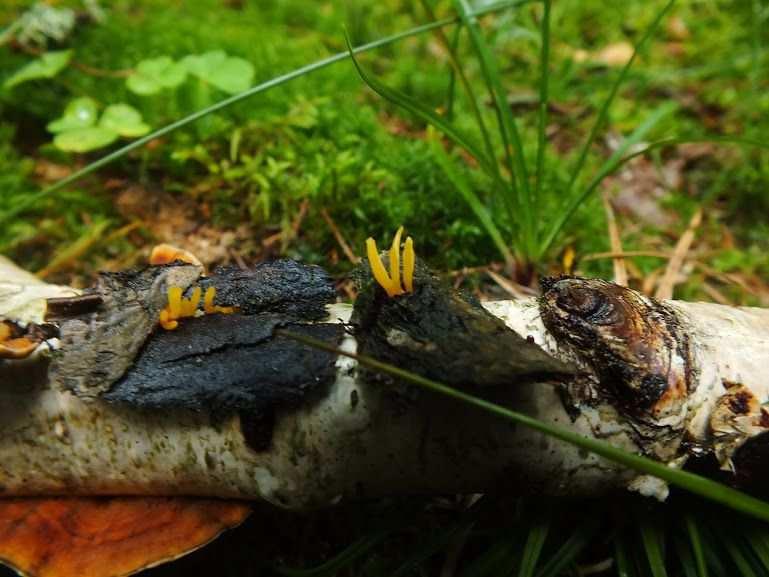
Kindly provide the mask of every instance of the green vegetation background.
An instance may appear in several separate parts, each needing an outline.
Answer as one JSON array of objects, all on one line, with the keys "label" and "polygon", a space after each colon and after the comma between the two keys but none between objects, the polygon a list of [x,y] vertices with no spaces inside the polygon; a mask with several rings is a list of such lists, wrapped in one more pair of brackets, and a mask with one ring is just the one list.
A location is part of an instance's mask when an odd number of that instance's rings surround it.
[{"label": "green vegetation background", "polygon": [[[176,133],[40,204],[0,230],[0,250],[33,271],[43,269],[73,246],[78,257],[57,268],[51,279],[86,283],[95,269],[127,263],[138,250],[158,240],[152,223],[141,223],[131,235],[110,234],[137,217],[115,208],[115,187],[139,186],[150,192],[165,190],[164,204],[192,202],[194,218],[221,231],[248,224],[246,239],[235,247],[246,260],[265,256],[261,239],[284,232],[276,251],[322,264],[340,273],[350,268],[320,210],[326,210],[357,254],[369,234],[384,242],[398,225],[405,224],[423,258],[443,271],[482,265],[499,258],[492,243],[436,163],[419,122],[388,105],[363,86],[351,63],[343,62],[263,94]],[[259,82],[344,49],[343,27],[358,44],[426,21],[416,3],[393,1],[318,2],[303,0],[236,2],[210,0],[175,2],[144,0],[106,3],[106,21],[80,24],[64,45],[74,50],[73,60],[104,71],[128,70],[145,58],[166,55],[177,58],[218,48],[252,62]],[[732,135],[761,140],[769,123],[765,50],[767,32],[765,3],[745,1],[679,3],[670,16],[685,28],[663,27],[634,68],[609,113],[609,123],[588,159],[588,172],[610,153],[607,143],[629,133],[664,102],[675,101],[679,106],[648,138],[691,134]],[[665,163],[676,156],[675,148],[649,156],[651,168],[662,175],[664,194],[654,199],[670,217],[662,227],[630,216],[624,249],[649,249],[662,236],[669,247],[681,233],[693,209],[702,204],[708,216],[704,230],[714,245],[708,263],[719,271],[763,274],[767,269],[767,154],[720,146],[703,158],[687,161],[684,180],[664,184]],[[226,94],[165,94],[141,99],[126,89],[124,79],[90,74],[72,66],[55,79],[25,83],[0,95],[0,211],[18,198],[100,155],[67,155],[53,148],[44,125],[59,116],[70,97],[90,96],[103,106],[123,101],[139,106],[154,129]],[[616,3],[565,0],[554,3],[552,28],[551,117],[552,142],[548,159],[556,179],[567,173],[617,70],[600,64],[602,49],[635,41],[665,3],[660,1]],[[485,29],[502,64],[503,78],[524,131],[527,157],[534,158],[539,45],[538,8],[525,7],[486,19]],[[449,68],[434,36],[424,34],[364,56],[362,61],[383,80],[437,109],[446,108]],[[578,255],[609,250],[601,201],[595,197],[579,210],[549,257],[555,263],[562,248],[573,245]],[[0,75],[6,76],[30,60],[30,55],[7,46],[0,49]],[[3,2],[0,22],[11,22],[30,2]],[[584,262],[583,273],[610,275],[609,261]],[[289,234],[305,199],[310,201],[298,235]],[[454,116],[461,127],[472,123],[460,99]],[[724,225],[736,236],[737,246],[718,243]],[[475,190],[483,198],[487,182],[468,169]],[[660,265],[655,259],[637,259],[641,275]],[[477,64],[463,45],[469,75],[477,77]],[[695,281],[681,296],[699,297]],[[755,298],[736,291],[735,300],[754,302]]]},{"label": "green vegetation background", "polygon": [[[169,136],[39,203],[0,228],[0,251],[31,271],[45,271],[47,280],[87,285],[97,270],[139,263],[153,243],[180,232],[212,241],[234,230],[218,259],[241,258],[248,261],[280,254],[324,265],[341,277],[351,268],[323,211],[358,255],[370,234],[383,245],[401,223],[415,239],[419,256],[443,272],[485,265],[500,259],[494,245],[437,163],[423,124],[385,102],[364,86],[351,63],[346,61],[267,92]],[[624,558],[630,575],[665,575],[659,560],[671,558],[670,574],[683,574],[675,559],[687,554],[679,545],[699,525],[709,547],[708,562],[729,574],[760,575],[769,565],[769,543],[765,530],[743,521],[727,537],[717,527],[735,521],[713,508],[701,511],[679,494],[668,508],[623,498],[614,501],[541,503],[537,500],[485,501],[468,521],[466,503],[454,500],[380,503],[299,517],[260,510],[243,530],[154,574],[269,575],[273,564],[314,565],[348,546],[357,554],[314,574],[386,575],[397,565],[404,575],[438,574],[469,524],[483,528],[464,548],[463,575],[511,574],[520,566],[520,552],[549,532],[548,553],[561,543],[576,543],[583,567]],[[167,55],[173,58],[219,49],[253,63],[257,83],[345,49],[343,26],[357,45],[426,21],[419,4],[404,0],[266,0],[124,1],[104,2],[105,22],[80,22],[62,46],[73,49],[73,60],[93,70],[70,67],[54,79],[31,82],[0,92],[0,216],[20,199],[104,154],[70,155],[55,149],[45,128],[73,97],[89,96],[103,107],[116,102],[132,103],[155,129],[226,94],[181,91],[140,100],[116,72],[132,69],[142,59]],[[632,70],[588,159],[588,172],[611,154],[612,143],[627,135],[660,106],[673,101],[677,107],[649,136],[649,140],[672,135],[736,136],[764,141],[769,128],[768,4],[766,0],[680,1]],[[696,152],[675,147],[661,149],[628,168],[630,181],[650,180],[648,187],[633,187],[626,179],[606,183],[609,194],[632,188],[631,202],[651,202],[663,219],[643,218],[631,210],[619,214],[625,250],[670,251],[696,208],[705,213],[693,258],[704,267],[690,272],[677,297],[710,299],[701,281],[717,279],[720,294],[732,302],[769,305],[769,160],[765,152],[713,144]],[[661,1],[558,0],[553,3],[549,171],[553,191],[567,174],[618,69],[602,51],[635,42],[665,4]],[[527,159],[535,156],[540,7],[528,6],[483,19],[484,29],[499,59],[511,105],[523,126]],[[446,57],[433,35],[423,35],[365,55],[360,60],[380,78],[435,109],[446,110],[450,77]],[[568,246],[579,256],[610,250],[602,201],[597,195],[582,206],[541,266],[541,273],[556,271]],[[0,83],[34,57],[8,44],[0,48]],[[118,201],[128,189],[136,201],[161,202],[164,222]],[[33,3],[8,0],[0,3],[0,25],[8,24]],[[477,194],[495,208],[486,183],[468,163],[461,165]],[[610,260],[581,261],[580,272],[610,277]],[[637,282],[660,268],[659,258],[635,258]],[[472,81],[478,82],[478,66],[465,42],[459,46]],[[457,125],[472,126],[466,105],[458,99],[454,114]],[[398,535],[383,542],[382,527],[400,527]],[[437,2],[436,12],[448,14],[449,2]],[[80,8],[80,2],[62,1],[54,5]],[[553,193],[546,200],[555,207],[560,199]]]}]

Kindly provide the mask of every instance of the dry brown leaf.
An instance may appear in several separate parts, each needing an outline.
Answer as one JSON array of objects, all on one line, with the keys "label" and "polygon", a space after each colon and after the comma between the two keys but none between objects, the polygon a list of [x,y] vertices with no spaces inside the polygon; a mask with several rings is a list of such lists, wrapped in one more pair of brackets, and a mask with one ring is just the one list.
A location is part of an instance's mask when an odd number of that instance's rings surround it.
[{"label": "dry brown leaf", "polygon": [[74,497],[70,498],[21,498],[0,500],[0,560],[30,577],[115,577],[129,575],[148,567],[175,559],[206,544],[223,531],[238,525],[249,515],[250,507],[244,502],[189,498],[137,497],[103,498]]}]

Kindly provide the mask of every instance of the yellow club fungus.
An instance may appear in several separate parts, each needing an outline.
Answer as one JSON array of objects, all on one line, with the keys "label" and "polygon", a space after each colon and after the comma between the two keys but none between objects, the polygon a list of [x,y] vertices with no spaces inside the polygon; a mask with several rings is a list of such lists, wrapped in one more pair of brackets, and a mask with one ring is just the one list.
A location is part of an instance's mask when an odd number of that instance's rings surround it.
[{"label": "yellow club fungus", "polygon": [[381,259],[374,238],[368,238],[366,242],[367,255],[374,278],[390,297],[413,292],[413,280],[415,264],[415,254],[411,237],[407,237],[403,254],[403,284],[401,283],[400,248],[400,241],[404,227],[400,227],[395,234],[392,245],[389,251],[389,258],[390,270],[388,274]]},{"label": "yellow club fungus", "polygon": [[[182,288],[177,286],[170,286],[167,291],[168,297],[168,303],[166,307],[159,312],[159,320],[162,327],[167,330],[173,330],[177,328],[179,319],[187,317],[192,317],[197,316],[202,294],[202,290],[199,286],[194,288],[189,299],[182,298]],[[218,306],[213,303],[216,293],[216,287],[209,287],[206,291],[203,297],[203,311],[206,315],[215,313],[228,314],[235,312],[235,307],[230,307]]]},{"label": "yellow club fungus", "polygon": [[214,305],[214,299],[216,295],[216,287],[209,287],[206,291],[204,298],[204,311],[208,314],[218,313],[225,314],[230,314],[234,312],[234,307],[226,307]]}]

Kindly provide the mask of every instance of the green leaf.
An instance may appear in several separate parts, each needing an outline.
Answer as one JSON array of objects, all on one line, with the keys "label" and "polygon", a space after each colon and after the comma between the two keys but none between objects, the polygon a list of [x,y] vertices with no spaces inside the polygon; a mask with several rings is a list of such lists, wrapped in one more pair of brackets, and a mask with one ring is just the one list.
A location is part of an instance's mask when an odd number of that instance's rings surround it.
[{"label": "green leaf", "polygon": [[72,50],[64,50],[62,51],[52,51],[44,53],[37,59],[29,63],[14,73],[4,82],[3,87],[9,89],[28,81],[40,79],[47,79],[52,78],[67,66],[71,58],[72,54]]},{"label": "green leaf", "polygon": [[162,56],[157,58],[143,60],[137,64],[135,72],[126,79],[126,85],[129,90],[139,95],[153,95],[165,89],[172,89],[182,84],[187,77],[187,69],[183,64],[173,61],[169,56]]},{"label": "green leaf", "polygon": [[549,510],[545,510],[539,514],[533,519],[525,545],[523,550],[523,554],[518,574],[519,577],[533,577],[535,573],[536,567],[550,527],[551,514]]},{"label": "green leaf", "polygon": [[54,145],[63,151],[81,153],[87,152],[107,146],[115,141],[119,137],[116,132],[100,126],[89,126],[91,127],[78,128],[59,133],[54,139]]},{"label": "green leaf", "polygon": [[108,106],[104,111],[98,126],[111,130],[124,137],[139,137],[149,132],[150,127],[144,123],[140,112],[131,106],[123,103]]},{"label": "green leaf", "polygon": [[82,97],[71,100],[67,105],[61,117],[49,123],[46,128],[50,132],[55,133],[59,133],[71,130],[85,128],[95,125],[97,116],[97,104],[93,99],[86,97]]},{"label": "green leaf", "polygon": [[235,94],[247,90],[252,84],[255,72],[252,64],[248,61],[241,58],[228,56],[225,52],[219,50],[209,52],[199,55],[189,55],[182,59],[181,63],[187,71],[204,81],[229,94]]}]

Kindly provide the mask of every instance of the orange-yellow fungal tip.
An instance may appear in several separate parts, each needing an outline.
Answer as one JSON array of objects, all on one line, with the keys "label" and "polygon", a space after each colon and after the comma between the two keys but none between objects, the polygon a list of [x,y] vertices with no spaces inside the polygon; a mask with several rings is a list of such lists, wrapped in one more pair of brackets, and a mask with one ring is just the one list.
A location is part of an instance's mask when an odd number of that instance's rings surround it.
[{"label": "orange-yellow fungal tip", "polygon": [[395,295],[402,294],[403,290],[401,286],[400,273],[400,241],[404,227],[400,226],[394,237],[389,253],[391,286]]},{"label": "orange-yellow fungal tip", "polygon": [[202,291],[200,287],[195,287],[189,299],[182,299],[182,317],[190,317],[194,316],[197,310],[198,306],[200,302],[201,296]]},{"label": "orange-yellow fungal tip", "polygon": [[190,252],[164,243],[156,246],[152,249],[149,260],[150,265],[160,265],[169,264],[176,261],[180,261],[197,266],[202,266],[202,264],[196,256]]},{"label": "orange-yellow fungal tip", "polygon": [[182,303],[182,288],[178,286],[172,286],[167,289],[168,299],[169,318],[173,320],[177,319],[181,317]]},{"label": "orange-yellow fungal tip", "polygon": [[213,303],[216,295],[216,287],[209,287],[206,291],[204,297],[204,309],[205,313],[210,314],[214,313],[216,308]]},{"label": "orange-yellow fungal tip", "polygon": [[7,341],[11,336],[12,332],[10,326],[4,323],[0,323],[0,342]]},{"label": "orange-yellow fungal tip", "polygon": [[374,277],[377,282],[387,293],[391,297],[396,294],[393,290],[392,281],[385,268],[379,255],[376,244],[373,238],[367,238],[366,243],[367,257]]},{"label": "orange-yellow fungal tip", "polygon": [[403,256],[403,279],[405,291],[409,293],[413,292],[413,281],[415,266],[415,261],[416,259],[413,245],[413,241],[411,237],[406,238]]},{"label": "orange-yellow fungal tip", "polygon": [[227,306],[219,306],[214,304],[214,300],[217,291],[215,287],[208,287],[204,296],[204,311],[208,314],[220,313],[221,314],[230,314],[235,312],[235,307]]},{"label": "orange-yellow fungal tip", "polygon": [[164,309],[160,311],[159,319],[162,327],[167,330],[175,330],[178,326],[178,321],[170,319],[168,309]]}]

